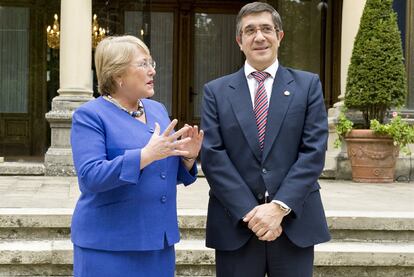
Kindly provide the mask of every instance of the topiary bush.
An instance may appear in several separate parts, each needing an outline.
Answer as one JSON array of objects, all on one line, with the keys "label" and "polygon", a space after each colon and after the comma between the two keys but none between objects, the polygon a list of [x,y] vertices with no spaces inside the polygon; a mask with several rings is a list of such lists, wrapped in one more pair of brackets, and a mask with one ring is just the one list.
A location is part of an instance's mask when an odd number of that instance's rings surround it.
[{"label": "topiary bush", "polygon": [[400,32],[397,23],[397,16],[392,7],[392,0],[367,0],[363,13],[359,29],[355,39],[350,65],[348,71],[345,98],[345,106],[349,109],[356,109],[362,111],[364,122],[363,128],[369,129],[371,119],[376,119],[379,123],[383,123],[387,112],[390,108],[399,107],[405,104],[407,92],[406,76],[404,62]]}]

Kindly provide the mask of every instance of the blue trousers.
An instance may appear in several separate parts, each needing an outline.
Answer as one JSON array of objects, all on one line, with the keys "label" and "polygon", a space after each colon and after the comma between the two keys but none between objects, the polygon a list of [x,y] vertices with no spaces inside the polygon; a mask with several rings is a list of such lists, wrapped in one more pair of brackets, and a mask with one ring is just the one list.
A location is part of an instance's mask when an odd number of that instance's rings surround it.
[{"label": "blue trousers", "polygon": [[175,253],[174,246],[167,246],[165,249],[152,251],[109,251],[84,248],[74,245],[74,277],[149,277],[173,277],[175,270]]}]

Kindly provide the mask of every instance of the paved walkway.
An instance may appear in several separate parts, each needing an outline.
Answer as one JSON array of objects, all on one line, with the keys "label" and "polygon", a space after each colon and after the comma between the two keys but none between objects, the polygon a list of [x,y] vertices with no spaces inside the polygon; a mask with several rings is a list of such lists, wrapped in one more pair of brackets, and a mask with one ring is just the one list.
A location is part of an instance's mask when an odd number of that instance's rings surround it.
[{"label": "paved walkway", "polygon": [[[326,211],[353,211],[376,212],[407,212],[414,213],[414,183],[369,184],[354,183],[350,181],[320,180],[322,197]],[[0,208],[73,208],[79,195],[76,177],[43,177],[31,176],[27,177],[19,176],[0,176]],[[208,185],[205,178],[199,178],[196,183],[188,187],[178,186],[178,209],[206,209],[208,200]]]}]

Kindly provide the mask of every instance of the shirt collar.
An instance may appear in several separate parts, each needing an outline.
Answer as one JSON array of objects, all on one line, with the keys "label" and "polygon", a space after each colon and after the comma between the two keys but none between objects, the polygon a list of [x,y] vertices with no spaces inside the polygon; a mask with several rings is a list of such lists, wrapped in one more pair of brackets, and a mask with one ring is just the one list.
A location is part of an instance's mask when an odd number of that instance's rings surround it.
[{"label": "shirt collar", "polygon": [[[272,64],[267,68],[263,71],[269,73],[274,80],[276,73],[278,69],[279,63],[277,58],[273,64]],[[245,63],[244,70],[246,77],[247,78],[253,78],[250,74],[255,71],[258,71],[250,65],[246,59]]]}]

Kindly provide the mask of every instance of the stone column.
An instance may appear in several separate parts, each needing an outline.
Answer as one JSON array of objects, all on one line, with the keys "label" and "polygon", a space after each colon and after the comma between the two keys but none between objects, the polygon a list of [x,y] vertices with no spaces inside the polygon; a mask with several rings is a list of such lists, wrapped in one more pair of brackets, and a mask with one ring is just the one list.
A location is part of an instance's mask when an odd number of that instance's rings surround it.
[{"label": "stone column", "polygon": [[50,124],[51,130],[51,145],[45,156],[45,161],[46,175],[53,176],[62,176],[75,175],[73,164],[70,142],[71,119],[73,111],[82,104],[92,99],[92,75],[91,70],[92,48],[91,34],[92,30],[92,4],[91,0],[61,0],[60,45],[60,87],[58,91],[59,95],[52,100],[52,109],[46,114],[46,118]]},{"label": "stone column", "polygon": [[328,142],[328,149],[326,155],[326,159],[324,171],[324,177],[347,179],[351,177],[350,168],[347,164],[347,159],[344,164],[345,173],[338,169],[338,163],[346,153],[344,146],[340,149],[335,149],[333,144],[337,137],[338,137],[335,130],[335,126],[339,114],[343,105],[343,102],[345,95],[347,73],[350,62],[354,41],[356,35],[359,28],[360,20],[365,6],[366,0],[347,0],[343,2],[341,41],[341,89],[339,99],[340,101],[334,104],[333,108],[328,110],[329,137]]}]

